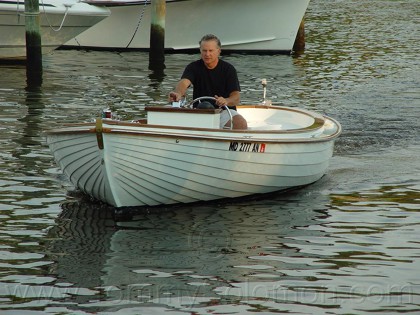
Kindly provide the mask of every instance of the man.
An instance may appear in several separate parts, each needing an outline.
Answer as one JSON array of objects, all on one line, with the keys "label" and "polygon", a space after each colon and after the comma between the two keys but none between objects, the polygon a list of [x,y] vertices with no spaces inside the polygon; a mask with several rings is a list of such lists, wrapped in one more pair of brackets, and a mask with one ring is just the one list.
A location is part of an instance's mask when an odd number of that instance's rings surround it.
[{"label": "man", "polygon": [[[236,69],[229,63],[218,58],[221,52],[221,45],[220,40],[214,35],[210,34],[205,36],[199,41],[200,47],[201,59],[190,63],[185,69],[180,80],[177,84],[175,90],[169,94],[169,101],[178,101],[185,96],[187,90],[192,84],[193,88],[193,99],[203,96],[213,96],[215,99],[215,105],[219,107],[225,106],[234,107],[240,103],[240,87]],[[233,122],[233,129],[247,129],[247,122],[236,110],[230,109]],[[230,116],[226,109],[221,114],[221,128],[227,127],[231,126]]]}]

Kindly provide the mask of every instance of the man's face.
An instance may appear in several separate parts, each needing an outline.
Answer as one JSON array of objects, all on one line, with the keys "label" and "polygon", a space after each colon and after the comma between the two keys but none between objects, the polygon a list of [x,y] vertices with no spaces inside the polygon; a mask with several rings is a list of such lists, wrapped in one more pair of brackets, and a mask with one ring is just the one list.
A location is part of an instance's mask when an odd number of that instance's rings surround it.
[{"label": "man's face", "polygon": [[208,41],[204,41],[202,42],[200,47],[201,57],[207,67],[211,69],[215,67],[217,65],[221,50],[218,46],[216,41],[214,40],[210,40]]}]

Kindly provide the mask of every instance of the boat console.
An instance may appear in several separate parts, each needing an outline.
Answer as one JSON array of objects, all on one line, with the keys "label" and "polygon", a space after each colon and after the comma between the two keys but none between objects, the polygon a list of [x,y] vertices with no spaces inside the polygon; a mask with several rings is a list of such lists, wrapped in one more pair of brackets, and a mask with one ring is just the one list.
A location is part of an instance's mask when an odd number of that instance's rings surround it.
[{"label": "boat console", "polygon": [[211,128],[218,129],[220,128],[220,117],[221,109],[197,109],[166,106],[147,106],[145,110],[147,114],[147,120],[148,124],[153,125],[173,126],[180,127]]}]

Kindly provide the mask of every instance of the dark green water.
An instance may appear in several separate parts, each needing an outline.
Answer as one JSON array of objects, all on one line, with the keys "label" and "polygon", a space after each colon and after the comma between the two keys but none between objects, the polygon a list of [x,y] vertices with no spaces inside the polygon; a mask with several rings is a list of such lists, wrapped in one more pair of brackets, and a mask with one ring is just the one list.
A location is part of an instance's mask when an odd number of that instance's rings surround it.
[{"label": "dark green water", "polygon": [[289,194],[275,194],[259,199],[176,207],[137,214],[129,221],[114,220],[112,209],[86,199],[71,186],[55,165],[43,136],[43,130],[65,123],[91,119],[108,106],[122,117],[129,119],[141,116],[145,104],[166,104],[167,94],[174,86],[186,64],[197,55],[167,55],[163,74],[148,70],[148,53],[57,51],[44,57],[43,86],[37,91],[26,91],[25,67],[0,65],[0,315],[63,314],[332,314],[418,314],[420,310],[420,123],[419,27],[420,2],[415,0],[400,1],[370,0],[346,1],[312,0],[306,18],[306,52],[300,56],[263,56],[234,54],[224,57],[236,66],[241,80],[243,101],[256,101],[262,98],[260,79],[267,78],[268,95],[274,103],[301,107],[325,113],[339,120],[345,129],[339,140],[327,175],[315,184]]}]

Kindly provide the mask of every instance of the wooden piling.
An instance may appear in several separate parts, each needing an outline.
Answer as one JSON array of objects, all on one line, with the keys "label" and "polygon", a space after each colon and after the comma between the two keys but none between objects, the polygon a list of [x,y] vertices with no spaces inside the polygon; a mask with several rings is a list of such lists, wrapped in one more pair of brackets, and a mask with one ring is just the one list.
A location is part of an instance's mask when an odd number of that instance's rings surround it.
[{"label": "wooden piling", "polygon": [[294,43],[293,50],[296,53],[303,53],[305,49],[305,27],[304,18],[303,18],[300,24],[296,38]]},{"label": "wooden piling", "polygon": [[150,65],[160,65],[164,64],[165,56],[164,58],[165,38],[165,29],[166,7],[166,0],[151,0],[151,24],[150,39],[149,62]]},{"label": "wooden piling", "polygon": [[38,86],[42,84],[42,53],[41,36],[40,27],[39,4],[39,0],[25,0],[25,18],[26,40],[26,60],[27,78],[27,82],[28,86]]}]

